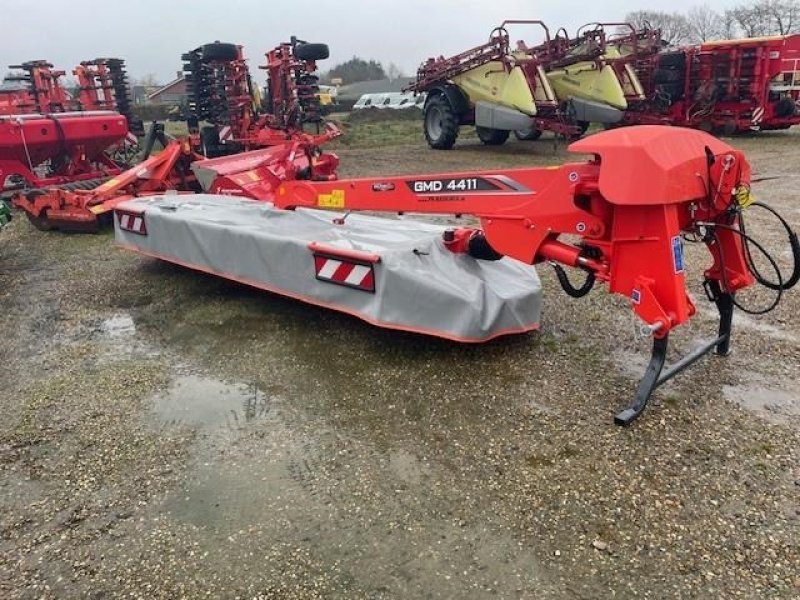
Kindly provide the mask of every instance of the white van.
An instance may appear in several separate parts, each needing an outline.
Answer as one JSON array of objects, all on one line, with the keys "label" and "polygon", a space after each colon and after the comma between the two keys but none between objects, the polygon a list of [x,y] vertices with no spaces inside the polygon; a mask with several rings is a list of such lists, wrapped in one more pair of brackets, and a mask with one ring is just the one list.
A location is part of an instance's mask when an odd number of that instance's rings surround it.
[{"label": "white van", "polygon": [[390,109],[403,109],[415,107],[421,108],[424,103],[424,95],[420,94],[415,97],[413,93],[388,92],[390,93],[375,93],[363,94],[353,106],[353,110],[358,110],[367,108]]}]

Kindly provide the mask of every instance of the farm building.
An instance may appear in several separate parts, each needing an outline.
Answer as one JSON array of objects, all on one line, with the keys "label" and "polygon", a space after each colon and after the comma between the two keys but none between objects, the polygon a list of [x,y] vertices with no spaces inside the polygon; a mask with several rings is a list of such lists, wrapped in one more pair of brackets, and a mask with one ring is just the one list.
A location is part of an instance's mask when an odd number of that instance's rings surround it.
[{"label": "farm building", "polygon": [[187,99],[187,83],[183,72],[178,71],[177,78],[147,95],[147,103],[161,105],[179,105],[185,103]]},{"label": "farm building", "polygon": [[416,78],[404,77],[402,78],[376,80],[359,82],[341,86],[338,91],[338,98],[340,102],[350,101],[354,102],[365,94],[396,93],[400,93],[406,87],[412,83]]}]

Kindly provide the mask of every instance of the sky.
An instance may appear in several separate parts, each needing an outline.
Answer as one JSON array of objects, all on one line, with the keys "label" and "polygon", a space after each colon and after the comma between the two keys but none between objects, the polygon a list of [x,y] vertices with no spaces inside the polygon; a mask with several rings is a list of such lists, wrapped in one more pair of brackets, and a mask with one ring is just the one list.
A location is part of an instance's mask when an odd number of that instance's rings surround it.
[{"label": "sky", "polygon": [[[324,42],[330,46],[331,58],[318,64],[323,71],[354,56],[396,64],[410,76],[427,56],[456,54],[487,40],[491,29],[505,19],[542,19],[553,31],[563,26],[571,33],[587,22],[621,20],[628,11],[642,9],[684,12],[703,0],[608,0],[596,3],[567,0],[540,2],[529,0],[285,0],[278,2],[271,0],[133,0],[129,2],[85,0],[40,0],[36,2],[0,0],[0,76],[7,71],[6,66],[29,60],[46,59],[68,72],[82,60],[103,57],[125,58],[132,79],[152,74],[162,83],[171,81],[181,67],[181,54],[200,45],[217,40],[242,44],[254,74],[266,51],[293,35],[311,42]],[[707,4],[719,12],[744,0],[709,0]],[[519,38],[534,39],[521,30]]]}]

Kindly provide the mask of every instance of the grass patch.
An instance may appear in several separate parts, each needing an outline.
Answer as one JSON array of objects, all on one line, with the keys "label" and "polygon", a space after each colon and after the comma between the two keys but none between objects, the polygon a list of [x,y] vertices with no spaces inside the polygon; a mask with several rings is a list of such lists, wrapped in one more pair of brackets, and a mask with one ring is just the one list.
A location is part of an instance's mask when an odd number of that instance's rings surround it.
[{"label": "grass patch", "polygon": [[[396,119],[386,119],[373,121],[349,120],[339,124],[344,134],[339,141],[342,145],[355,147],[362,146],[417,144],[424,141],[423,124],[422,120]],[[461,127],[459,134],[459,140],[472,140],[477,139],[474,127]]]}]

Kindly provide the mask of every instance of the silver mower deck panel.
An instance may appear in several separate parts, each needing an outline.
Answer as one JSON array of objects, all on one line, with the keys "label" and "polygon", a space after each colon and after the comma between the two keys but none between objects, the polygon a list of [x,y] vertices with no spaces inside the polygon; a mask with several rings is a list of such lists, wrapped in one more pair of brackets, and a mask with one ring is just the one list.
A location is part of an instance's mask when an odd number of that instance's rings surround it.
[{"label": "silver mower deck panel", "polygon": [[341,225],[333,222],[344,215],[326,211],[299,209],[295,211],[276,210],[271,204],[222,196],[201,194],[157,196],[132,200],[119,205],[115,217],[116,242],[129,250],[353,315],[379,327],[405,330],[465,342],[482,342],[498,336],[529,331],[538,327],[542,292],[540,282],[533,267],[508,258],[492,262],[450,252],[441,241],[444,225],[350,214]]}]

